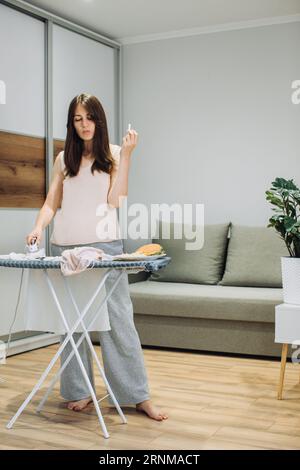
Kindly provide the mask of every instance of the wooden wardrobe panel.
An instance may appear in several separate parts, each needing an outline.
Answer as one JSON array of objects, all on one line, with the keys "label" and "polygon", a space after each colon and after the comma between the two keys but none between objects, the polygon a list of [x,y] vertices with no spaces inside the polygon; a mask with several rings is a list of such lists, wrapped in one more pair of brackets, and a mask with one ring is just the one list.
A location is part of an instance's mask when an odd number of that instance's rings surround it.
[{"label": "wooden wardrobe panel", "polygon": [[[29,208],[41,208],[45,200],[46,195],[45,192],[45,139],[41,138],[0,131],[0,207]],[[60,150],[64,149],[64,141],[58,140],[54,140],[54,150],[53,161]]]}]

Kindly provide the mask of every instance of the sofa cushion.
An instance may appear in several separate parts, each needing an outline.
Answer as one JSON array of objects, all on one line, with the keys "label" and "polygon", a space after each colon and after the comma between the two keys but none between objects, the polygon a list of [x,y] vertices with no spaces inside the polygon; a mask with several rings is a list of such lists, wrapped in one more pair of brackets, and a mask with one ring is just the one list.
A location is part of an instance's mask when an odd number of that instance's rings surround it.
[{"label": "sofa cushion", "polygon": [[288,256],[289,254],[284,242],[275,231],[274,229],[265,227],[255,227],[235,225],[231,225],[230,230],[230,238],[228,247],[228,251],[224,276],[219,284],[223,286],[241,286],[264,287],[282,287],[281,272],[281,256]]},{"label": "sofa cushion", "polygon": [[283,298],[282,293],[282,289],[274,288],[239,287],[166,282],[163,283],[146,281],[131,284],[129,288],[135,314],[141,314],[172,317],[176,323],[176,317],[203,318],[217,320],[224,320],[275,323],[275,305],[282,303]]},{"label": "sofa cushion", "polygon": [[[169,223],[166,225],[170,226],[170,239],[162,238],[162,224],[166,224],[166,222],[159,221],[159,238],[154,238],[151,242],[161,244],[165,250],[168,256],[172,258],[170,263],[163,269],[152,274],[149,279],[152,281],[177,282],[181,282],[203,284],[217,284],[222,277],[224,269],[229,223],[210,225],[205,225],[204,230],[204,244],[202,248],[197,250],[187,250],[184,243],[192,241],[184,237],[185,229],[181,239],[175,239],[174,234],[175,223]],[[196,226],[193,226],[194,231]]]}]

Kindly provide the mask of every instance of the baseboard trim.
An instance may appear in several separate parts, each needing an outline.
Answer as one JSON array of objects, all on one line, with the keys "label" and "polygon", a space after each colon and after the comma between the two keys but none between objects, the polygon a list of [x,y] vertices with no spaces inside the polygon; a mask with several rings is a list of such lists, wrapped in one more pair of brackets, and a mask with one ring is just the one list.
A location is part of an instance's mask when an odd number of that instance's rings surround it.
[{"label": "baseboard trim", "polygon": [[60,335],[55,334],[51,333],[45,333],[29,337],[22,339],[12,341],[6,355],[7,357],[11,356],[36,349],[37,349],[58,343],[60,340]]}]

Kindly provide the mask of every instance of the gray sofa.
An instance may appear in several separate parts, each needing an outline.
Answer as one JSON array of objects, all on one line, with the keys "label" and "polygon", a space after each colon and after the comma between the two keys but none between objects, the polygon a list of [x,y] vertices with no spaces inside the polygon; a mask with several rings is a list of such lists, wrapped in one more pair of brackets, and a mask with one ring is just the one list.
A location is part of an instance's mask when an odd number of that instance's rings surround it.
[{"label": "gray sofa", "polygon": [[[205,226],[204,247],[200,250],[189,252],[185,249],[185,239],[180,240],[171,237],[175,226],[170,223],[171,239],[156,238],[152,243],[160,243],[172,260],[166,268],[150,275],[143,273],[129,275],[130,293],[133,304],[135,323],[143,345],[188,349],[192,350],[265,356],[281,356],[281,346],[274,343],[275,306],[283,302],[282,295],[280,257],[289,255],[284,243],[272,228],[239,226],[230,223]],[[159,229],[161,234],[162,222]]]}]

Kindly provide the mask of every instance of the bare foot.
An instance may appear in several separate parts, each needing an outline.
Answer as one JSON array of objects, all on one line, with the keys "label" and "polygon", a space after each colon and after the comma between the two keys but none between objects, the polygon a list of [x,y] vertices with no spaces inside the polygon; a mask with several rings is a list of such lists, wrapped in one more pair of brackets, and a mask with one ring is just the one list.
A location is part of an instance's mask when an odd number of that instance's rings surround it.
[{"label": "bare foot", "polygon": [[151,418],[160,421],[167,419],[168,419],[168,415],[165,412],[161,411],[156,407],[152,404],[150,400],[146,400],[142,402],[137,404],[136,405],[136,410],[139,411],[144,412]]},{"label": "bare foot", "polygon": [[67,407],[69,409],[75,411],[81,411],[87,407],[92,401],[92,398],[90,397],[86,398],[81,400],[68,402]]}]

